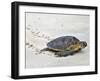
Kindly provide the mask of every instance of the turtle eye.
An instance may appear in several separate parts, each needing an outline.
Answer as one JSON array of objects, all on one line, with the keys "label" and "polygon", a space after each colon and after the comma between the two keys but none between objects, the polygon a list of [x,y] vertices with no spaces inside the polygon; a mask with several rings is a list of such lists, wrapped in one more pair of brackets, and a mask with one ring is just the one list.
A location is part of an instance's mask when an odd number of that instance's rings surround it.
[{"label": "turtle eye", "polygon": [[85,42],[83,42],[83,47],[86,47],[87,45],[87,43]]},{"label": "turtle eye", "polygon": [[87,45],[87,43],[85,41],[84,44],[85,48]]}]

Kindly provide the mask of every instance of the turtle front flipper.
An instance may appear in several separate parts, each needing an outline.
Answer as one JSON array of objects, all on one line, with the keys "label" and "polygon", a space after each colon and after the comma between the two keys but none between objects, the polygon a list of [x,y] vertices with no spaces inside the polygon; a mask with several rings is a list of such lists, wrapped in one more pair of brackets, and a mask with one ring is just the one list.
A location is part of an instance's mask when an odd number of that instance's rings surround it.
[{"label": "turtle front flipper", "polygon": [[60,51],[62,52],[57,52],[54,54],[58,57],[65,57],[71,55],[75,54],[74,53],[74,51]]}]

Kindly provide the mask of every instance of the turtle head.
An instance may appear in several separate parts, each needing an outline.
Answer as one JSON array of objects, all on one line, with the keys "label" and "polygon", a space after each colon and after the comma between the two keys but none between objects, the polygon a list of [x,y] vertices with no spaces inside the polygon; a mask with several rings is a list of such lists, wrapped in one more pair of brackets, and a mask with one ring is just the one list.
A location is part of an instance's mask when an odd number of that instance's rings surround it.
[{"label": "turtle head", "polygon": [[87,45],[88,44],[84,41],[81,41],[80,44],[81,44],[81,48],[85,48]]}]

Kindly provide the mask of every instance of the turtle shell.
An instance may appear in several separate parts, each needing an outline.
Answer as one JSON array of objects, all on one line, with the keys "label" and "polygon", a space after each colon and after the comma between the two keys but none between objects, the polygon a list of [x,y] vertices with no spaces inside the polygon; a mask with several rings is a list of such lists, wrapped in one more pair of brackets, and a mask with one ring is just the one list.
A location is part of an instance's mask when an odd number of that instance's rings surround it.
[{"label": "turtle shell", "polygon": [[57,38],[47,43],[47,47],[50,49],[56,50],[60,51],[58,50],[63,50],[71,45],[72,45],[76,44],[80,42],[80,40],[73,36],[63,36],[58,38]]}]

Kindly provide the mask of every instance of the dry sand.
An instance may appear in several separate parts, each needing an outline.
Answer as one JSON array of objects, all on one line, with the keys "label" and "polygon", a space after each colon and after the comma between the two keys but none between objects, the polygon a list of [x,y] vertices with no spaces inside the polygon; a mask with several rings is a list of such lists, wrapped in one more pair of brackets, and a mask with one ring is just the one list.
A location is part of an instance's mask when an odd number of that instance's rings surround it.
[{"label": "dry sand", "polygon": [[[59,16],[53,15],[52,17],[49,13],[49,15],[42,14],[27,13],[26,16],[26,64],[26,68],[44,68],[49,67],[72,66],[89,65],[89,16],[79,16],[73,15],[61,16],[57,15]],[[47,47],[47,45],[46,47],[47,42],[51,41],[51,40],[61,36],[67,36],[65,35],[69,35],[77,37],[78,39],[86,41],[88,44],[88,46],[86,48],[72,56],[62,57],[56,57],[55,58],[54,53],[48,51],[44,51],[41,53],[40,54],[40,50]],[[47,22],[44,20],[48,20]],[[35,27],[34,25],[35,23]]]}]

